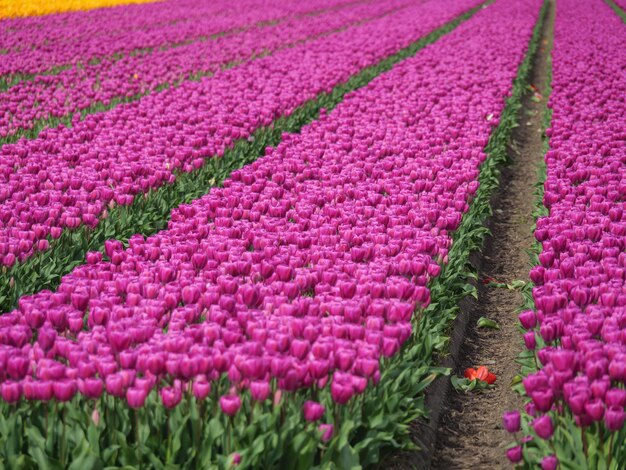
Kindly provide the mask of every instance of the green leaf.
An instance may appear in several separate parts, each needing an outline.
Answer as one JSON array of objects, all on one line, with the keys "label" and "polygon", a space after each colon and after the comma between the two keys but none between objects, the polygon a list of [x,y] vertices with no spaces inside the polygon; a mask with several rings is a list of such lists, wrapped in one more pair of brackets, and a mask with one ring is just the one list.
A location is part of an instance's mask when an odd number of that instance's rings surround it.
[{"label": "green leaf", "polygon": [[82,470],[86,469],[101,470],[103,466],[102,462],[96,454],[92,451],[86,439],[83,439],[78,447],[77,446],[72,455],[72,461],[67,470]]},{"label": "green leaf", "polygon": [[497,322],[488,318],[484,317],[480,317],[477,322],[478,327],[494,329],[500,330],[500,327]]},{"label": "green leaf", "polygon": [[359,470],[362,468],[359,462],[358,454],[356,452],[350,445],[347,444],[342,447],[340,454],[340,468],[347,470]]}]

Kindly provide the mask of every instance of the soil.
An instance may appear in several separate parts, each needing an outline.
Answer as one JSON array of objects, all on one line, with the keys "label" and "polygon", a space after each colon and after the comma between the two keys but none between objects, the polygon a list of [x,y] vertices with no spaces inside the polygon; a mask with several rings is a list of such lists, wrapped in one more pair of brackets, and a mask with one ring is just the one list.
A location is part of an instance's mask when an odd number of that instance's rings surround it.
[{"label": "soil", "polygon": [[[511,468],[504,454],[512,439],[502,428],[501,416],[504,411],[521,407],[521,400],[508,386],[520,368],[515,361],[523,346],[517,324],[517,312],[523,301],[518,291],[484,284],[484,280],[493,278],[500,283],[510,283],[517,279],[527,280],[530,266],[528,252],[533,242],[532,229],[534,222],[532,215],[535,203],[534,185],[537,179],[537,167],[543,156],[543,117],[547,99],[543,89],[547,79],[549,51],[548,37],[552,32],[555,2],[551,2],[542,33],[542,41],[533,65],[532,82],[540,95],[530,92],[525,96],[510,150],[511,163],[502,170],[500,189],[495,199],[494,212],[490,226],[493,235],[488,238],[482,253],[479,274],[479,296],[469,314],[469,327],[462,345],[457,375],[461,376],[466,368],[484,365],[497,375],[496,387],[479,393],[465,393],[453,391],[440,421],[431,469],[476,468]],[[477,320],[483,316],[495,321],[501,326],[499,330],[475,327]]]}]

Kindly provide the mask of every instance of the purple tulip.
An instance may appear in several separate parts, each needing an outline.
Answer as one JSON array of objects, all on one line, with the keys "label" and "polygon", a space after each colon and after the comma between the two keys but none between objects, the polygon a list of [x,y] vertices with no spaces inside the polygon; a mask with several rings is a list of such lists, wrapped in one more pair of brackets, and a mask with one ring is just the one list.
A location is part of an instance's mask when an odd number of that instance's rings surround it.
[{"label": "purple tulip", "polygon": [[626,414],[624,411],[623,407],[611,406],[606,409],[604,420],[607,428],[611,431],[619,431],[621,430],[626,419]]},{"label": "purple tulip", "polygon": [[559,349],[550,354],[550,361],[554,367],[558,371],[565,371],[573,368],[575,364],[575,355],[573,351]]},{"label": "purple tulip", "polygon": [[125,390],[124,389],[124,381],[121,375],[117,374],[111,374],[106,377],[105,382],[105,386],[107,393],[114,396],[119,398],[124,397]]},{"label": "purple tulip", "polygon": [[344,404],[348,402],[352,397],[354,393],[351,385],[346,385],[333,380],[331,387],[331,395],[334,401],[339,404]]},{"label": "purple tulip", "polygon": [[626,390],[618,388],[610,388],[606,393],[604,399],[607,407],[619,407],[623,409],[626,405]]},{"label": "purple tulip", "polygon": [[235,395],[226,395],[221,397],[220,398],[220,406],[223,412],[227,415],[233,417],[239,410],[241,406],[241,400],[239,396]]},{"label": "purple tulip", "polygon": [[331,440],[333,436],[334,432],[334,426],[331,424],[321,424],[318,429],[321,433],[321,438],[322,442],[327,442]]},{"label": "purple tulip", "polygon": [[95,399],[99,398],[102,394],[104,387],[102,380],[97,378],[91,377],[84,380],[78,380],[78,388],[81,393],[85,396],[89,398]]},{"label": "purple tulip", "polygon": [[532,423],[533,428],[538,436],[543,439],[550,439],[554,433],[554,429],[551,417],[548,415],[544,415],[534,419]]},{"label": "purple tulip", "polygon": [[529,350],[535,350],[536,346],[536,339],[534,331],[527,331],[523,336],[525,347]]},{"label": "purple tulip", "polygon": [[126,398],[129,406],[134,409],[142,408],[144,406],[148,393],[142,388],[134,387],[130,387],[126,392]]},{"label": "purple tulip", "polygon": [[67,379],[65,380],[56,381],[52,384],[54,396],[58,401],[62,402],[66,402],[71,400],[75,395],[78,389],[76,380]]},{"label": "purple tulip", "polygon": [[523,328],[527,330],[531,329],[535,327],[537,323],[537,319],[534,311],[530,310],[527,310],[520,313],[518,318]]},{"label": "purple tulip", "polygon": [[314,401],[306,400],[303,406],[303,412],[305,419],[309,422],[317,421],[323,417],[325,410],[324,406]]},{"label": "purple tulip", "polygon": [[211,385],[208,381],[202,380],[194,380],[192,387],[192,392],[196,399],[200,401],[206,399],[209,395],[211,391]]},{"label": "purple tulip", "polygon": [[4,401],[11,404],[18,402],[21,397],[22,393],[22,388],[19,382],[3,382],[0,386],[0,394],[3,400]]},{"label": "purple tulip", "polygon": [[45,351],[50,350],[53,346],[56,340],[57,334],[55,330],[51,328],[45,328],[40,329],[38,333],[38,337],[37,341],[40,347]]},{"label": "purple tulip", "polygon": [[513,463],[517,463],[521,461],[522,459],[522,447],[518,445],[509,449],[506,451],[506,455],[510,462]]},{"label": "purple tulip", "polygon": [[182,399],[182,394],[181,390],[179,386],[173,385],[175,386],[161,388],[159,392],[164,406],[169,409],[171,409],[178,405]]},{"label": "purple tulip", "polygon": [[21,380],[27,374],[29,366],[30,361],[26,357],[20,356],[13,356],[8,359],[6,367],[6,373],[12,378],[16,380]]},{"label": "purple tulip", "polygon": [[510,433],[514,433],[519,432],[521,425],[521,416],[519,411],[510,411],[504,413],[502,417],[504,427],[506,431]]},{"label": "purple tulip", "polygon": [[541,462],[541,466],[542,470],[555,470],[558,466],[558,462],[559,464],[557,457],[554,455],[548,455],[543,458]]},{"label": "purple tulip", "polygon": [[585,405],[585,411],[587,415],[591,417],[594,421],[598,421],[602,420],[605,411],[604,402],[600,399],[596,398],[588,401]]},{"label": "purple tulip", "polygon": [[250,390],[253,400],[260,402],[267,400],[271,392],[271,388],[269,383],[265,381],[253,381],[250,385]]}]

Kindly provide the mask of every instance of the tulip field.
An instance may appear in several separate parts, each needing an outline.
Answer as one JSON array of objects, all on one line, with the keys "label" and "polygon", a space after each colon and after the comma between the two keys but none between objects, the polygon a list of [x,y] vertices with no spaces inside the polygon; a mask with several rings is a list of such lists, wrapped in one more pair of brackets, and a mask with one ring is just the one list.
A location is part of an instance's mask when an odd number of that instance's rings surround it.
[{"label": "tulip field", "polygon": [[[626,31],[620,3],[609,0],[275,0],[51,1],[0,2],[0,313],[0,469],[347,468],[382,467],[398,452],[420,452],[414,424],[428,419],[432,386],[454,372],[441,365],[450,349],[451,330],[465,297],[477,296],[472,256],[480,255],[502,166],[509,160],[512,134],[519,125],[539,45],[551,46],[550,92],[545,107],[545,154],[536,183],[540,189],[531,269],[525,284],[518,345],[520,380],[512,387],[524,396],[521,410],[506,410],[501,423],[513,442],[501,457],[522,468],[620,469],[626,466],[626,341],[626,111]],[[466,380],[516,393],[479,366]]]}]

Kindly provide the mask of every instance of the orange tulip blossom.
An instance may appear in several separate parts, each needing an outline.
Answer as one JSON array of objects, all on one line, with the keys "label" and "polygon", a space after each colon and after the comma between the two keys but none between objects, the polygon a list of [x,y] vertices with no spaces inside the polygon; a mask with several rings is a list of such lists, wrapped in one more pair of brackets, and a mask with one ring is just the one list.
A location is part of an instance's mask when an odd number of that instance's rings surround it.
[{"label": "orange tulip blossom", "polygon": [[495,374],[489,372],[488,368],[484,366],[481,366],[476,369],[472,368],[466,369],[464,373],[464,377],[470,380],[478,379],[479,380],[485,382],[490,385],[494,383],[497,378]]}]

